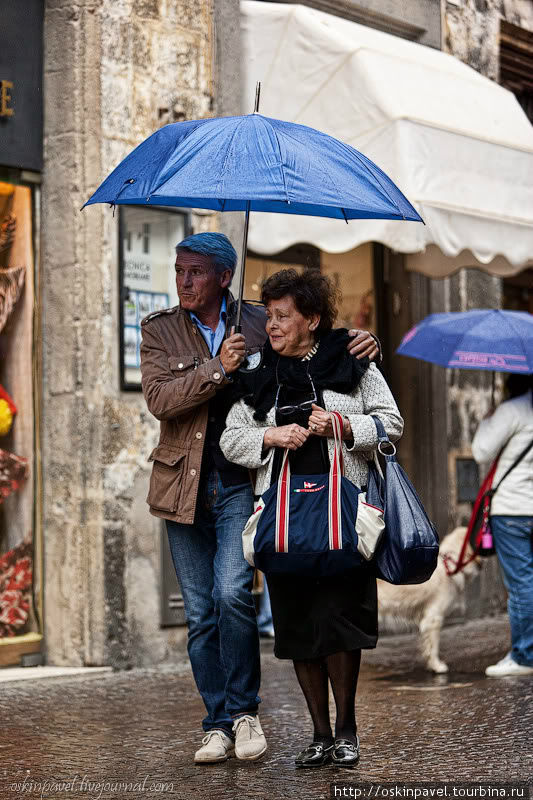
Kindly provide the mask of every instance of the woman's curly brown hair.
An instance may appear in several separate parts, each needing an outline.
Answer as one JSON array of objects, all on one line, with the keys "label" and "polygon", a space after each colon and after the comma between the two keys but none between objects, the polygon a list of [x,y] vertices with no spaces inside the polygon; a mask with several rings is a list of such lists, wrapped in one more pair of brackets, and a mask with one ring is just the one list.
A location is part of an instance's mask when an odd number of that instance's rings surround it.
[{"label": "woman's curly brown hair", "polygon": [[338,289],[327,276],[314,269],[306,269],[301,273],[294,269],[282,269],[267,279],[262,286],[261,301],[266,305],[272,300],[278,300],[288,295],[292,297],[297,310],[305,317],[309,317],[315,314],[320,314],[320,321],[316,331],[318,335],[331,330],[337,316],[340,293]]}]

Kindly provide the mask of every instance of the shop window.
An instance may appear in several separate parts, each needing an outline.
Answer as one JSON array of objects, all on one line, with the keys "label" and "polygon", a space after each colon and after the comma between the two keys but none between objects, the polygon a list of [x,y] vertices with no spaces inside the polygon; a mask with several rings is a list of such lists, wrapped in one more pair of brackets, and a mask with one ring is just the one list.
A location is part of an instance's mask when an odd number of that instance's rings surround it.
[{"label": "shop window", "polygon": [[376,334],[376,319],[374,281],[373,254],[372,243],[366,243],[353,250],[340,254],[321,253],[321,269],[324,274],[331,278],[340,290],[341,294],[341,301],[337,323],[338,327],[364,329]]},{"label": "shop window", "polygon": [[376,333],[376,320],[374,290],[373,252],[371,243],[367,243],[351,251],[338,254],[329,254],[309,245],[297,245],[277,254],[263,257],[250,251],[247,256],[244,295],[247,300],[260,300],[262,282],[276,272],[285,268],[294,268],[300,271],[306,268],[318,269],[330,278],[341,292],[341,300],[337,322],[338,327],[365,329]]},{"label": "shop window", "polygon": [[28,187],[0,182],[0,646],[0,666],[17,663],[31,653],[38,653],[42,636],[40,630],[41,590],[39,548],[35,546],[34,514],[35,450],[34,432],[35,428],[33,379],[34,358],[33,341],[34,279],[32,236],[32,194]]},{"label": "shop window", "polygon": [[119,230],[120,244],[120,342],[121,364],[121,388],[125,390],[141,390],[140,360],[141,320],[152,312],[177,305],[178,299],[176,291],[174,267],[175,257],[175,246],[187,235],[189,227],[189,217],[187,213],[176,210],[132,207],[121,207]]}]

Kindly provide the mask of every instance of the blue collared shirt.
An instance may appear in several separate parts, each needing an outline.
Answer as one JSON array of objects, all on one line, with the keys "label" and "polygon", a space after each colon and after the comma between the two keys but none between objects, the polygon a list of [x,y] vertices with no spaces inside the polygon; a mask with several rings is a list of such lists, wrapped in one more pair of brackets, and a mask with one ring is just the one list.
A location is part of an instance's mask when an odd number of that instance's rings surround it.
[{"label": "blue collared shirt", "polygon": [[193,312],[189,312],[191,320],[196,324],[208,346],[210,352],[213,357],[217,354],[218,350],[224,339],[226,330],[227,308],[227,302],[226,297],[223,297],[220,312],[219,321],[215,332],[208,326],[204,325]]}]

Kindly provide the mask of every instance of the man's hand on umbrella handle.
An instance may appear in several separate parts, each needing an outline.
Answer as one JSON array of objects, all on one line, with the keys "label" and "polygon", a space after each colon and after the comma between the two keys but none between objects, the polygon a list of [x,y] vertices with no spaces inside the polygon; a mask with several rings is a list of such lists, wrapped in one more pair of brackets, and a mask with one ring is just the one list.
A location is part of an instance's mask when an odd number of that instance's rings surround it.
[{"label": "man's hand on umbrella handle", "polygon": [[348,349],[351,355],[359,359],[363,359],[366,355],[371,361],[376,359],[376,358],[379,353],[379,349],[375,339],[368,331],[354,329],[349,330],[349,336],[352,337],[348,345]]},{"label": "man's hand on umbrella handle", "polygon": [[230,374],[236,371],[245,359],[245,338],[243,334],[235,334],[232,327],[230,336],[224,340],[220,354],[220,359],[223,367],[226,374]]}]

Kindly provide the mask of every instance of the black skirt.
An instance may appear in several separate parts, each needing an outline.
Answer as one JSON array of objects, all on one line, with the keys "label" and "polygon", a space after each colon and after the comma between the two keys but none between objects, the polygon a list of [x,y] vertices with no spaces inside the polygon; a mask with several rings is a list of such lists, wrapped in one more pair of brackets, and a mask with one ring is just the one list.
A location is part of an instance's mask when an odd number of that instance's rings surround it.
[{"label": "black skirt", "polygon": [[[336,576],[317,579],[295,575],[272,575],[267,577],[275,635],[274,654],[281,659],[308,660],[322,658],[337,652],[376,647],[378,635],[376,579],[365,566]],[[326,439],[322,437],[310,437],[304,446],[290,453],[291,473],[296,474],[323,473],[329,471],[329,459],[327,455]],[[274,460],[272,482],[278,478],[282,452],[278,450]],[[302,420],[295,416],[287,420],[277,420],[277,425],[296,422],[307,427],[308,416]]]},{"label": "black skirt", "polygon": [[377,590],[375,577],[365,568],[359,568],[338,576],[315,579],[300,576],[272,575],[267,578],[270,596],[275,637],[274,653],[278,658],[302,660],[322,658],[337,652],[376,647],[378,635],[377,612]]}]

